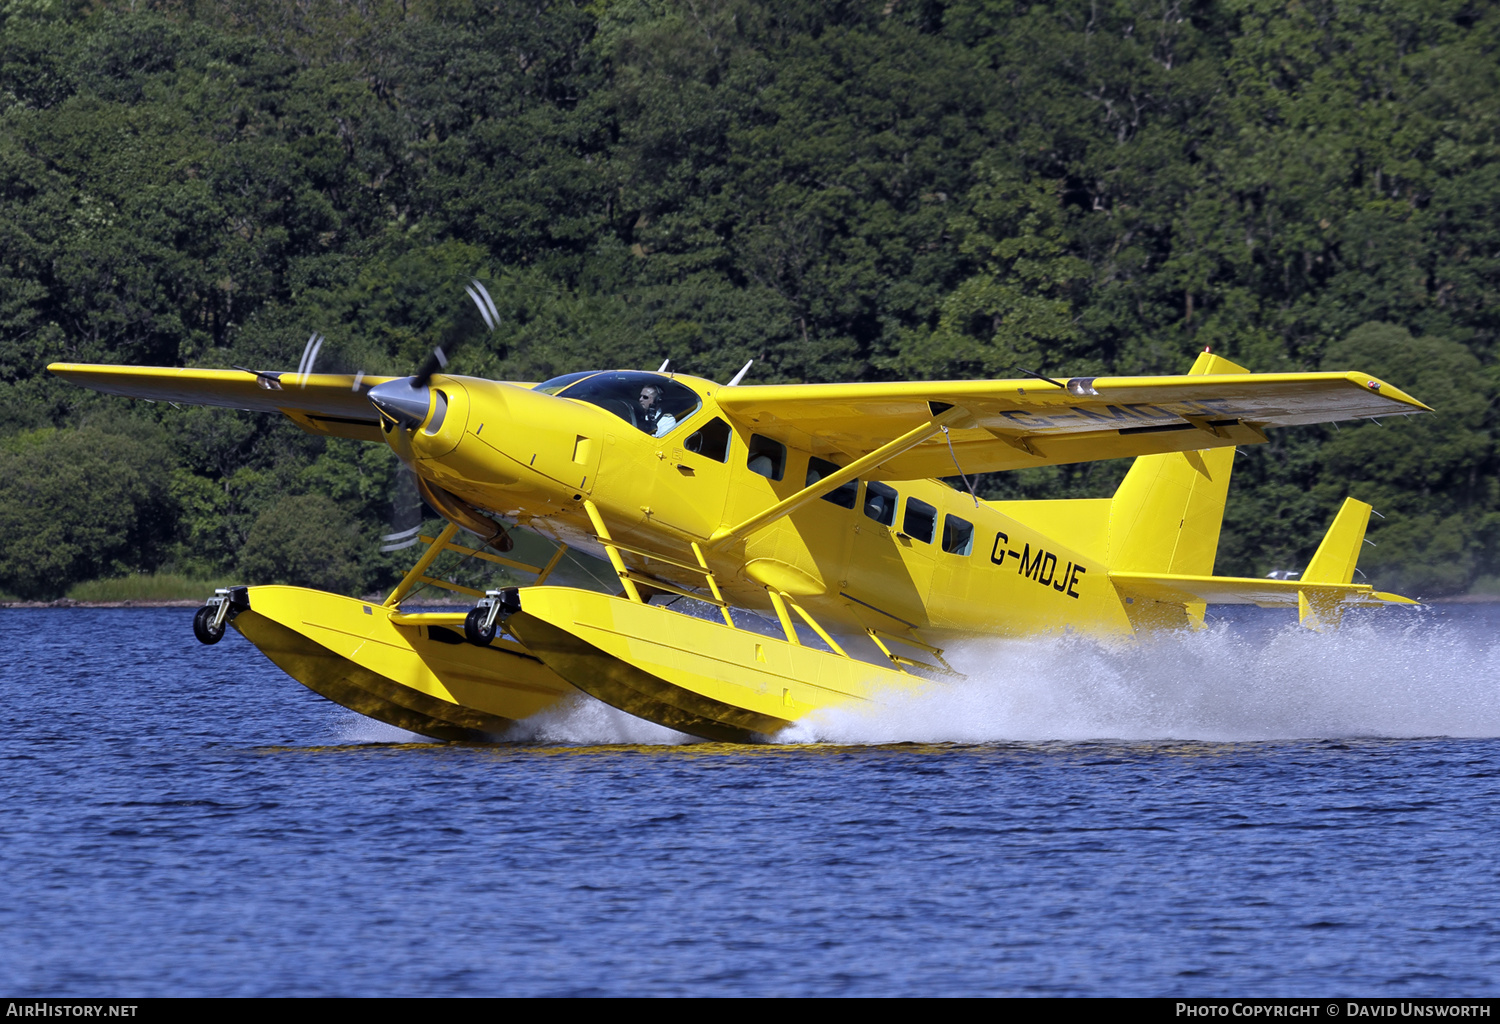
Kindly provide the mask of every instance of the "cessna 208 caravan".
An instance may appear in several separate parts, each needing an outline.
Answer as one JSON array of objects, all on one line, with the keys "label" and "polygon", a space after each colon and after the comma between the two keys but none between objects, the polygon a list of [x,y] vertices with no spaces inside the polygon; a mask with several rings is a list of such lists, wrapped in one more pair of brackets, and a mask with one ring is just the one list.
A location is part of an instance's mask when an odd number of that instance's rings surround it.
[{"label": "cessna 208 caravan", "polygon": [[[321,695],[368,716],[433,738],[483,740],[503,736],[511,725],[582,691],[626,712],[704,738],[742,742],[772,735],[816,709],[912,690],[951,672],[940,645],[960,636],[1009,636],[1074,631],[1105,637],[1200,625],[1209,602],[1295,607],[1305,626],[1327,628],[1350,606],[1413,603],[1352,580],[1371,508],[1348,498],[1304,573],[1295,581],[1212,575],[1235,446],[1264,442],[1266,428],[1431,411],[1395,387],[1360,372],[1256,374],[1205,350],[1187,375],[751,386],[666,372],[582,371],[533,385],[446,374],[440,348],[415,377],[63,364],[48,367],[59,378],[113,395],[280,413],[309,433],[387,443],[414,472],[424,500],[448,522],[383,603],[290,586],[249,586],[220,591],[194,618],[199,639],[213,643],[232,625],[286,672]],[[938,478],[1124,457],[1135,461],[1112,498],[986,502]],[[533,583],[483,592],[427,575],[444,550],[497,563]],[[569,548],[607,559],[618,581],[603,592],[548,582]],[[404,611],[413,588],[434,584],[469,593],[476,603],[468,612]],[[556,549],[541,565],[506,557],[516,526],[547,537]],[[493,306],[477,283],[469,292],[493,330]],[[460,527],[479,538],[460,545]]]}]

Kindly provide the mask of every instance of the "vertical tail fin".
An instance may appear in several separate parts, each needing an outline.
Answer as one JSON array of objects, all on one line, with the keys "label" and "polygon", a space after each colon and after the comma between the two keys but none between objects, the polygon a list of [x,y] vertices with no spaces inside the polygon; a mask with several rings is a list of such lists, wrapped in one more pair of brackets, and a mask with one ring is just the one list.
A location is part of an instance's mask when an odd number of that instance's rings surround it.
[{"label": "vertical tail fin", "polygon": [[[1111,570],[1186,575],[1212,575],[1235,451],[1234,447],[1137,457],[1111,501],[1107,560]],[[1246,369],[1204,351],[1190,370],[1190,374],[1243,373]],[[1187,624],[1202,624],[1205,606],[1198,603],[1186,605]]]},{"label": "vertical tail fin", "polygon": [[[1349,497],[1344,503],[1298,582],[1309,584],[1351,584],[1371,512],[1371,505]],[[1315,590],[1298,590],[1299,619],[1302,625],[1318,631],[1337,627],[1341,617],[1342,603],[1338,596]]]},{"label": "vertical tail fin", "polygon": [[1361,545],[1365,535],[1372,509],[1371,505],[1350,497],[1346,499],[1335,519],[1301,577],[1301,581],[1306,582],[1346,584],[1352,582]]},{"label": "vertical tail fin", "polygon": [[[1235,450],[1231,447],[1137,457],[1111,502],[1108,564],[1114,570],[1191,575],[1212,575]],[[1247,372],[1232,362],[1206,352],[1201,354],[1189,373],[1200,374]]]}]

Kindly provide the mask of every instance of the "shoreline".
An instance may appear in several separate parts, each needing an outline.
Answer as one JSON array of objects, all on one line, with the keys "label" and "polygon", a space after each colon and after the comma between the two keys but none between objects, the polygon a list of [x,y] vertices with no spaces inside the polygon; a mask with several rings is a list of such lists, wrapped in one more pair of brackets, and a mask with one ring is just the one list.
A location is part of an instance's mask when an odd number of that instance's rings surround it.
[{"label": "shoreline", "polygon": [[[69,598],[60,598],[52,601],[0,601],[0,610],[103,609],[135,608],[140,609],[171,608],[198,608],[206,603],[201,599],[132,599],[117,601],[82,601]],[[411,603],[413,607],[458,608],[472,608],[472,602],[434,600]],[[366,603],[378,606],[384,602],[383,596],[361,598]]]},{"label": "shoreline", "polygon": [[[76,609],[169,608],[198,608],[205,603],[199,599],[136,599],[117,601],[81,601],[69,598],[61,598],[51,601],[0,601],[0,610]],[[1419,601],[1423,605],[1500,603],[1500,595],[1486,594],[1466,594]],[[456,608],[469,608],[473,603],[468,601],[435,600],[414,603],[413,607]],[[381,605],[385,599],[378,595],[361,598],[364,602],[374,605]]]}]

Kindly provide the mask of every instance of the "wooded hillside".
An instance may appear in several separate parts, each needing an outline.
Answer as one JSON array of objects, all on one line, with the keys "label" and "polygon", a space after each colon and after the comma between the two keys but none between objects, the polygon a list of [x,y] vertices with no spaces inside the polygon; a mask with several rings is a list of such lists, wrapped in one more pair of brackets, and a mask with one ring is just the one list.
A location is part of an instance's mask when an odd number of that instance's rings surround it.
[{"label": "wooded hillside", "polygon": [[[1243,575],[1302,566],[1346,492],[1382,511],[1362,566],[1380,587],[1431,596],[1489,584],[1500,570],[1500,474],[1493,437],[1500,377],[1500,5],[1452,0],[1119,2],[600,0],[589,2],[243,0],[117,5],[64,0],[12,0],[0,9],[0,590],[45,597],[92,576],[156,570],[286,576],[270,553],[301,545],[330,552],[312,582],[358,590],[389,580],[395,564],[375,551],[393,488],[394,458],[383,448],[317,440],[267,417],[103,399],[46,377],[49,360],[294,369],[313,330],[329,337],[319,368],[408,373],[460,308],[462,281],[475,274],[488,284],[505,320],[492,345],[465,349],[454,370],[523,381],[590,367],[673,367],[723,381],[752,356],[756,382],[1011,375],[1016,365],[1058,375],[1184,371],[1205,345],[1257,371],[1353,367],[1384,377],[1438,409],[1438,416],[1282,432],[1239,458],[1217,571]],[[1107,495],[1126,466],[1105,464],[998,475],[981,481],[991,497]]]}]

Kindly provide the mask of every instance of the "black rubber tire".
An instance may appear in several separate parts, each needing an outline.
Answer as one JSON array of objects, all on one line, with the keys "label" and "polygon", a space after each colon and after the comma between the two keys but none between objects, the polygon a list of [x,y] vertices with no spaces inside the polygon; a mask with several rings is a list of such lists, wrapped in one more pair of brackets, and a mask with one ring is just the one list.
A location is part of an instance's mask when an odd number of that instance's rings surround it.
[{"label": "black rubber tire", "polygon": [[474,608],[466,616],[464,626],[465,635],[469,642],[479,646],[489,646],[495,635],[495,628],[492,624],[486,629],[484,621],[488,613],[488,609],[480,608]]},{"label": "black rubber tire", "polygon": [[195,613],[193,621],[193,629],[195,637],[203,644],[208,645],[217,644],[223,637],[226,629],[222,624],[215,630],[213,625],[218,609],[213,606],[204,606]]}]

